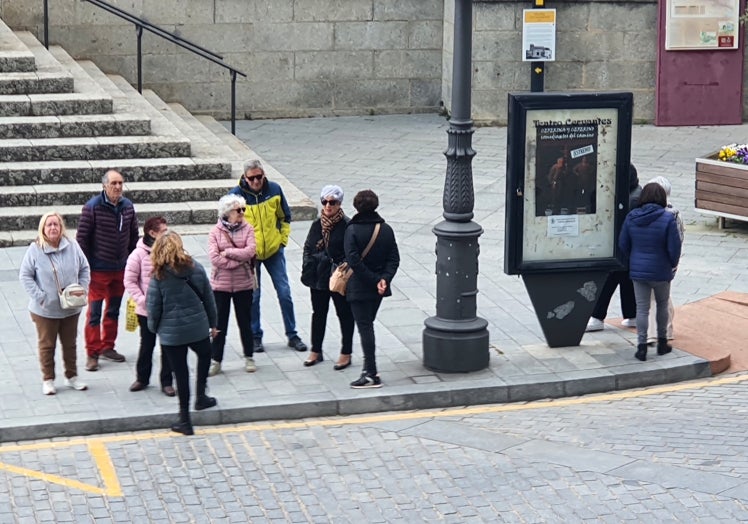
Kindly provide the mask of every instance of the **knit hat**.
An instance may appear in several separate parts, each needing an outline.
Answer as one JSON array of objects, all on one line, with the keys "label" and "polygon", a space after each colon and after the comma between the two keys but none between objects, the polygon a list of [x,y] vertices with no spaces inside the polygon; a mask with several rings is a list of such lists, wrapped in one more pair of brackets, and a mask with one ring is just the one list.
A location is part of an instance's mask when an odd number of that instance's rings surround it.
[{"label": "knit hat", "polygon": [[327,185],[322,188],[320,195],[320,199],[323,200],[328,197],[332,199],[336,200],[342,203],[344,197],[344,193],[341,187],[336,185]]}]

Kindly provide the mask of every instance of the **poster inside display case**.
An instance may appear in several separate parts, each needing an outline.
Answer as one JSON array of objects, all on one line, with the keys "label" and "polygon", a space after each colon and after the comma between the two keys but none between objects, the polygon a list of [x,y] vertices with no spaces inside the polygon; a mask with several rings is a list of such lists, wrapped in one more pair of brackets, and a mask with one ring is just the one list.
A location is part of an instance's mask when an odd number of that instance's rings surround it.
[{"label": "poster inside display case", "polygon": [[740,14],[740,0],[667,0],[666,33],[666,50],[732,50],[738,48],[740,28],[739,18]]},{"label": "poster inside display case", "polygon": [[616,245],[619,230],[628,207],[628,173],[630,156],[632,93],[591,93],[569,94],[534,93],[530,94],[510,94],[507,172],[507,192],[505,272],[513,274],[529,271],[584,269],[610,269],[621,265],[622,260]]}]

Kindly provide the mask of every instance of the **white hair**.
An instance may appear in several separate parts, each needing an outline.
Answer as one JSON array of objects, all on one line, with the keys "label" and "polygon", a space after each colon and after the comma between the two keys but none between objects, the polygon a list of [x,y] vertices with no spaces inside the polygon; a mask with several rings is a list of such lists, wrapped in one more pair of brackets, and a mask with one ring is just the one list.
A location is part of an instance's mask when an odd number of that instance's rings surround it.
[{"label": "white hair", "polygon": [[218,203],[218,210],[219,218],[223,218],[228,216],[229,212],[234,209],[238,207],[246,207],[246,201],[242,196],[234,194],[228,194],[221,197]]}]

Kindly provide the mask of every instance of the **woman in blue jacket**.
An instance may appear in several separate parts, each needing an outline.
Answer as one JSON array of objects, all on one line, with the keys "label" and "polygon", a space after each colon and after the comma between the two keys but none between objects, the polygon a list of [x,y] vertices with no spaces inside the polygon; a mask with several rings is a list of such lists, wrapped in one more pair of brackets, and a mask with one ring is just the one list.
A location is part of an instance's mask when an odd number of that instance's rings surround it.
[{"label": "woman in blue jacket", "polygon": [[153,270],[146,297],[148,325],[150,331],[157,334],[176,378],[180,409],[180,421],[171,426],[171,430],[187,435],[194,434],[189,412],[189,374],[187,362],[188,346],[198,355],[197,368],[195,410],[201,410],[215,406],[217,402],[215,398],[206,395],[207,380],[211,357],[210,337],[215,337],[217,333],[217,312],[213,293],[204,268],[185,251],[181,238],[177,233],[169,231],[155,241],[151,254]]},{"label": "woman in blue jacket", "polygon": [[639,206],[631,211],[625,219],[619,239],[619,247],[629,260],[629,272],[634,285],[636,304],[637,347],[636,358],[642,361],[646,361],[648,320],[651,296],[654,291],[656,305],[657,333],[657,352],[659,356],[668,353],[673,349],[667,344],[668,301],[670,294],[670,284],[681,255],[681,240],[675,216],[666,210],[667,196],[663,187],[655,183],[649,183],[642,190]]}]

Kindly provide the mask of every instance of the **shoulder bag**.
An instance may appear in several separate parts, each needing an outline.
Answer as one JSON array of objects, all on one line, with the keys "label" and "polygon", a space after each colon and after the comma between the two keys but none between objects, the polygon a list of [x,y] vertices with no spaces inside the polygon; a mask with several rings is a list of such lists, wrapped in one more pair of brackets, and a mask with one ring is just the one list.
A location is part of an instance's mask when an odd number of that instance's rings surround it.
[{"label": "shoulder bag", "polygon": [[[353,273],[347,262],[343,262],[334,269],[330,277],[329,284],[330,291],[339,293],[341,295],[345,296],[347,284]],[[380,231],[380,225],[378,222],[375,227],[370,240],[361,255],[361,260],[363,260],[373,246]]]},{"label": "shoulder bag", "polygon": [[83,307],[87,305],[87,293],[84,287],[77,283],[68,285],[65,289],[61,288],[57,272],[50,253],[48,253],[49,258],[53,271],[54,276],[56,283],[61,309],[75,309]]}]

